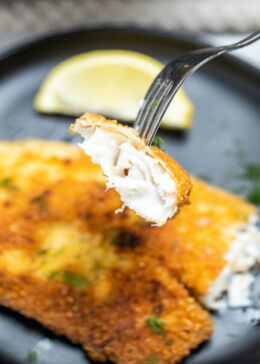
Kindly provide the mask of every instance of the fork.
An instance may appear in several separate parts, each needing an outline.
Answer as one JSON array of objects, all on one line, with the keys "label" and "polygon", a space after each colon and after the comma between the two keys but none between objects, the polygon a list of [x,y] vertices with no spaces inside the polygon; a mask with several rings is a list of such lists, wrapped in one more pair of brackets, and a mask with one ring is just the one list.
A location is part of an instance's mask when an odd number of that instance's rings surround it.
[{"label": "fork", "polygon": [[167,64],[153,81],[143,101],[134,124],[134,128],[138,132],[139,136],[145,139],[147,145],[151,145],[153,141],[162,119],[166,111],[174,96],[186,78],[202,66],[211,60],[227,52],[235,50],[246,46],[256,41],[260,38],[260,31],[257,31],[240,41],[230,45],[201,49],[185,54]]}]

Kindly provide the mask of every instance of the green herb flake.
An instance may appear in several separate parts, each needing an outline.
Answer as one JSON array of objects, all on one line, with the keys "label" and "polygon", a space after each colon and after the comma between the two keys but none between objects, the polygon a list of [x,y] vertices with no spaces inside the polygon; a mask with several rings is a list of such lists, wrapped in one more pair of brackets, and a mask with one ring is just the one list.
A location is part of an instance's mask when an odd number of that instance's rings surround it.
[{"label": "green herb flake", "polygon": [[7,188],[14,191],[18,189],[17,187],[12,184],[11,179],[12,178],[6,177],[1,180],[0,181],[0,186]]},{"label": "green herb flake", "polygon": [[44,195],[38,195],[34,196],[31,200],[32,203],[38,203],[43,202],[44,198]]},{"label": "green herb flake", "polygon": [[233,333],[227,333],[228,336],[234,338],[238,338],[239,336],[237,334]]},{"label": "green herb flake", "polygon": [[210,308],[205,305],[205,304],[201,302],[200,304],[202,308],[206,311],[210,312]]},{"label": "green herb flake", "polygon": [[45,196],[43,195],[37,195],[35,196],[30,200],[32,204],[33,203],[38,204],[40,211],[42,211],[42,212],[46,210],[47,206],[44,200],[45,200]]},{"label": "green herb flake", "polygon": [[177,247],[178,243],[179,242],[174,241],[171,245],[171,246],[173,249]]},{"label": "green herb flake", "polygon": [[160,334],[164,336],[165,336],[165,328],[166,322],[159,318],[160,317],[154,316],[156,317],[150,317],[146,319],[146,321],[150,326],[154,334]]},{"label": "green herb flake", "polygon": [[72,307],[72,309],[74,312],[78,312],[79,310],[79,306],[75,305]]},{"label": "green herb flake", "polygon": [[257,181],[258,179],[260,182],[260,164],[256,163],[248,163],[245,167],[245,171],[243,175],[243,177],[253,181]]},{"label": "green herb flake", "polygon": [[164,143],[164,139],[158,136],[157,135],[152,143],[152,146],[158,147],[158,148],[162,149],[162,144]]},{"label": "green herb flake", "polygon": [[211,181],[211,177],[207,175],[203,174],[199,175],[197,177],[202,180],[208,183],[212,182]]},{"label": "green herb flake", "polygon": [[85,289],[88,284],[89,283],[87,279],[83,276],[77,273],[70,272],[68,271],[64,271],[63,274],[63,281],[73,286],[78,289]]},{"label": "green herb flake", "polygon": [[53,257],[57,258],[58,257],[62,255],[64,253],[65,249],[63,248],[58,249],[54,254]]},{"label": "green herb flake", "polygon": [[60,274],[60,272],[58,271],[54,271],[50,273],[48,277],[49,279],[53,279],[59,276]]},{"label": "green herb flake", "polygon": [[28,353],[28,358],[32,360],[37,360],[38,356],[38,352],[35,350],[30,350]]},{"label": "green herb flake", "polygon": [[102,269],[102,266],[99,260],[97,258],[94,263],[94,270],[98,271]]},{"label": "green herb flake", "polygon": [[247,191],[248,187],[244,185],[241,185],[236,187],[233,189],[233,192],[236,194],[245,194]]},{"label": "green herb flake", "polygon": [[224,155],[228,157],[236,158],[238,162],[242,163],[240,164],[246,164],[247,154],[245,150],[241,144],[243,142],[240,140],[235,140],[233,141],[234,145],[234,148],[232,149],[227,149],[223,151]]},{"label": "green herb flake", "polygon": [[144,221],[138,221],[136,224],[136,226],[141,227],[143,227],[147,225],[148,224]]},{"label": "green herb flake", "polygon": [[247,195],[247,197],[248,201],[256,205],[260,205],[260,181],[256,181],[251,187]]},{"label": "green herb flake", "polygon": [[161,85],[161,80],[159,79],[155,82],[154,87],[157,87]]},{"label": "green herb flake", "polygon": [[119,245],[119,233],[117,229],[113,228],[109,231],[111,232],[112,242],[115,245]]},{"label": "green herb flake", "polygon": [[167,340],[166,343],[167,346],[172,346],[173,344],[173,340]]},{"label": "green herb flake", "polygon": [[150,356],[145,359],[140,361],[139,364],[154,364],[159,363],[157,362],[161,359],[160,358],[159,356],[155,354],[151,354]]},{"label": "green herb flake", "polygon": [[41,268],[42,267],[43,267],[47,264],[48,260],[49,259],[43,258],[45,259],[41,259],[39,263]]},{"label": "green herb flake", "polygon": [[150,106],[153,107],[157,105],[158,105],[159,101],[159,98],[155,98],[151,103]]},{"label": "green herb flake", "polygon": [[42,212],[46,210],[47,209],[47,205],[43,203],[39,204],[39,208],[41,212],[42,210]]},{"label": "green herb flake", "polygon": [[48,253],[48,249],[42,249],[38,251],[35,253],[39,256],[40,256],[44,255]]},{"label": "green herb flake", "polygon": [[4,187],[8,187],[10,185],[11,181],[12,180],[8,177],[5,178],[4,178],[0,181],[0,185]]},{"label": "green herb flake", "polygon": [[227,129],[231,126],[230,125],[227,120],[223,120],[221,123],[221,128],[223,129]]},{"label": "green herb flake", "polygon": [[260,205],[260,163],[246,163],[244,160],[243,165],[243,173],[239,175],[244,179],[245,184],[237,187],[234,192],[240,194],[241,194],[246,197],[248,201],[256,205]]}]

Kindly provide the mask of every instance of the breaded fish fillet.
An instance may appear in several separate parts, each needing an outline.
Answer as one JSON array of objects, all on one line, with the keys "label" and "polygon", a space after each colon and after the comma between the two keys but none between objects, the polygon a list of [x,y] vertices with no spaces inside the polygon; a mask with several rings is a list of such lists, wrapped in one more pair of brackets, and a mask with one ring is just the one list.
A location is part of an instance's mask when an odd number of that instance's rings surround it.
[{"label": "breaded fish fillet", "polygon": [[[164,262],[178,279],[199,299],[212,309],[218,309],[228,305],[234,307],[250,305],[249,289],[254,277],[248,272],[256,263],[260,262],[260,231],[256,225],[258,211],[256,207],[246,202],[241,198],[219,188],[211,186],[193,177],[193,188],[190,198],[191,204],[183,208],[181,213],[173,220],[168,222],[165,226],[153,230],[153,234],[147,227],[146,244],[144,250]],[[221,300],[224,293],[228,293],[228,301]]]},{"label": "breaded fish fillet", "polygon": [[22,142],[0,142],[0,304],[18,311],[28,317],[35,319],[56,333],[64,335],[83,346],[92,359],[102,361],[109,360],[121,364],[176,363],[212,334],[212,322],[207,312],[202,309],[170,272],[167,266],[155,256],[137,253],[146,243],[148,227],[145,222],[129,209],[120,214],[114,214],[121,203],[119,196],[113,189],[106,192],[105,181],[100,167],[91,163],[89,158],[80,150],[66,143],[31,140]]},{"label": "breaded fish fillet", "polygon": [[79,134],[84,138],[84,142],[80,144],[83,150],[91,157],[93,162],[101,165],[102,169],[108,180],[107,187],[112,187],[119,193],[124,205],[134,210],[137,214],[159,226],[163,225],[167,220],[175,215],[179,208],[189,202],[188,197],[191,190],[191,182],[187,172],[183,170],[179,164],[167,154],[157,147],[146,145],[144,140],[140,138],[134,129],[120,124],[113,120],[109,120],[99,115],[87,112],[81,117],[71,126],[70,130]]}]

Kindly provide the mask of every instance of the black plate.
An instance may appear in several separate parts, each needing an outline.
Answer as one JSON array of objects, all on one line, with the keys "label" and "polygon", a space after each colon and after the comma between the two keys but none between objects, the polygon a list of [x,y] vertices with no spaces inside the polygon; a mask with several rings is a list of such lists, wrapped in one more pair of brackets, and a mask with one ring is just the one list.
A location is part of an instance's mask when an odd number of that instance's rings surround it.
[{"label": "black plate", "polygon": [[[229,171],[238,172],[241,152],[251,161],[260,161],[260,74],[256,69],[231,57],[221,57],[199,71],[186,82],[185,87],[195,106],[195,124],[193,129],[187,132],[159,132],[166,141],[166,150],[193,174],[207,174],[215,184],[223,184],[225,176],[227,188],[233,188],[238,182],[234,183]],[[79,30],[39,39],[12,50],[0,57],[0,139],[16,139],[34,137],[50,139],[71,140],[71,136],[67,131],[71,118],[41,115],[34,112],[32,106],[33,98],[45,76],[54,65],[70,56],[85,51],[96,49],[130,49],[143,52],[153,56],[164,62],[180,54],[201,46],[195,40],[177,35],[134,29],[123,30],[107,28],[95,30]],[[231,310],[225,313],[213,315],[215,322],[215,333],[212,339],[183,362],[190,364],[260,364],[260,328],[251,322],[251,318],[256,316],[258,311],[250,310]],[[88,359],[79,347],[71,344],[65,339],[59,339],[38,324],[6,309],[0,309],[0,363],[24,363],[28,361],[27,356],[29,350],[43,337],[50,337],[52,341],[52,348],[41,355],[36,362],[48,364],[78,364],[89,363]]]}]

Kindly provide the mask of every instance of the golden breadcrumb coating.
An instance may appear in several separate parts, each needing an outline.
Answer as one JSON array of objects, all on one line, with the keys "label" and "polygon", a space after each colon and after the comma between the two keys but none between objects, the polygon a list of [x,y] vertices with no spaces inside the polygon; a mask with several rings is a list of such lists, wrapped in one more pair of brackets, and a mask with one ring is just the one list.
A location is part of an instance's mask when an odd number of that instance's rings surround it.
[{"label": "golden breadcrumb coating", "polygon": [[257,209],[251,204],[246,202],[241,198],[219,188],[210,185],[196,178],[192,178],[193,188],[190,197],[190,205],[183,208],[180,214],[173,220],[169,221],[165,226],[154,229],[151,233],[151,228],[147,228],[146,244],[143,250],[151,255],[164,262],[178,279],[194,294],[196,298],[202,298],[207,293],[210,286],[218,276],[226,264],[226,260],[223,256],[227,253],[239,230],[248,220],[251,215],[257,215]]},{"label": "golden breadcrumb coating", "polygon": [[190,193],[192,189],[192,182],[188,174],[179,164],[179,163],[169,156],[169,155],[159,148],[152,145],[150,148],[153,155],[158,158],[165,163],[168,169],[172,175],[176,185],[177,193],[177,205],[180,207],[186,204],[190,204],[189,197]]},{"label": "golden breadcrumb coating", "polygon": [[[118,194],[113,190],[106,191],[105,182],[100,167],[91,163],[89,158],[80,150],[66,143],[31,140],[20,142],[0,142],[0,303],[38,321],[58,334],[65,335],[73,341],[82,345],[92,359],[100,361],[109,360],[118,364],[176,363],[212,334],[212,322],[207,312],[202,309],[172,274],[166,263],[155,255],[139,254],[150,242],[146,242],[148,235],[160,230],[151,227],[127,208],[121,215],[114,212],[121,204]],[[158,249],[162,246],[159,240]]]}]

